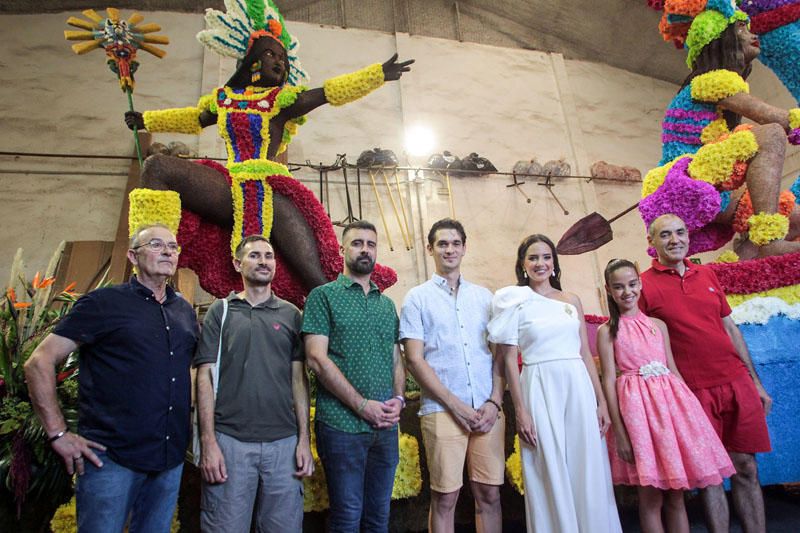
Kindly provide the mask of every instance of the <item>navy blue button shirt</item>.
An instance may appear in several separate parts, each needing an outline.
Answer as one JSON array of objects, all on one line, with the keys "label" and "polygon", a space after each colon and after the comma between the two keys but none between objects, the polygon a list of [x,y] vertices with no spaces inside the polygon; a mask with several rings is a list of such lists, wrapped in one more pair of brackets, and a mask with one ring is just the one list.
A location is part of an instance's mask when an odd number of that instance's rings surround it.
[{"label": "navy blue button shirt", "polygon": [[168,287],[164,303],[159,303],[151,292],[134,278],[129,283],[95,290],[80,298],[68,315],[57,324],[54,333],[80,343],[79,370],[79,431],[82,436],[105,445],[112,460],[128,468],[149,472],[162,471],[176,466],[183,461],[190,432],[190,364],[198,334],[198,324],[191,305]]}]

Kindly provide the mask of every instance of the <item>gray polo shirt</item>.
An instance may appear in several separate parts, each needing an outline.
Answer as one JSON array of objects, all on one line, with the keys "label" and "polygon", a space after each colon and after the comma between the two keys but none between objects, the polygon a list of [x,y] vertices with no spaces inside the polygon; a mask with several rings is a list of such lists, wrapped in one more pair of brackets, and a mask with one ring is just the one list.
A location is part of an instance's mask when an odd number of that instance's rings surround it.
[{"label": "gray polo shirt", "polygon": [[[302,319],[300,312],[294,305],[273,295],[267,301],[254,306],[232,293],[227,298],[229,305],[227,317],[224,325],[219,380],[215,410],[215,429],[244,442],[271,442],[297,433],[291,383],[291,362],[305,360],[300,334]],[[194,366],[214,362],[217,356],[222,308],[222,300],[212,304],[205,317],[199,343],[193,362]]]},{"label": "gray polo shirt", "polygon": [[[489,290],[460,278],[458,292],[452,291],[444,278],[434,273],[432,279],[410,290],[406,296],[400,315],[400,338],[424,341],[424,358],[447,389],[468,405],[477,409],[490,397],[492,390],[492,359],[487,340],[487,325],[490,318],[492,294]],[[446,410],[443,406],[428,396],[423,388],[420,416]]]}]

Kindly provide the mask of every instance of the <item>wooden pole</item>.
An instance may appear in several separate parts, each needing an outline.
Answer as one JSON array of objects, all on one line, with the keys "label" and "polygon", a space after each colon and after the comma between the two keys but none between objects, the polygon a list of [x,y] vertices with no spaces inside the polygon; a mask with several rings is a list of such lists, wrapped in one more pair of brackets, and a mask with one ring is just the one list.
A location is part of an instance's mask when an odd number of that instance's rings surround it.
[{"label": "wooden pole", "polygon": [[[129,209],[129,192],[140,185],[140,175],[141,169],[138,159],[134,159],[131,164],[125,189],[112,252],[108,278],[115,283],[121,283],[127,280],[131,272],[131,266],[127,259],[127,254],[129,239],[128,219]],[[139,146],[142,152],[146,154],[151,142],[151,136],[148,132],[138,132]]]}]

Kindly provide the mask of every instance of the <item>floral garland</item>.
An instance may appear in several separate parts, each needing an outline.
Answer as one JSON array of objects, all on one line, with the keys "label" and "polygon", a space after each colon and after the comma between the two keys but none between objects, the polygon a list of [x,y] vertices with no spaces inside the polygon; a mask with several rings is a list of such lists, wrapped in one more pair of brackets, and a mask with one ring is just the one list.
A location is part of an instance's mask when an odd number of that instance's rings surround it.
[{"label": "floral garland", "polygon": [[724,118],[719,118],[709,123],[701,132],[700,141],[705,145],[720,140],[721,137],[730,133],[727,123]]},{"label": "floral garland", "polygon": [[177,234],[181,218],[181,203],[179,193],[172,191],[166,191],[137,188],[129,192],[129,235],[132,236],[137,229],[145,225],[156,223],[165,224],[173,234]]},{"label": "floral garland", "polygon": [[800,108],[793,108],[789,110],[789,126],[793,129],[800,128]]},{"label": "floral garland", "polygon": [[[675,164],[682,158],[688,157],[690,156],[679,156],[679,157],[661,166],[654,168],[647,172],[643,180],[642,191],[642,199],[652,194],[664,183],[666,176]],[[687,161],[685,165],[689,165]]]},{"label": "floral garland", "polygon": [[752,299],[770,297],[778,298],[790,305],[800,303],[800,284],[793,285],[782,287],[760,292],[748,294],[726,294],[729,305],[734,308]]},{"label": "floral garland", "polygon": [[182,108],[146,111],[142,114],[145,128],[149,132],[155,133],[162,132],[170,132],[190,134],[199,134],[202,130],[199,119],[201,110],[197,107],[186,107]]},{"label": "floral garland", "polygon": [[772,317],[778,315],[783,315],[792,320],[800,320],[800,303],[790,304],[783,300],[777,297],[757,297],[746,301],[733,308],[731,315],[732,320],[737,324],[767,324]]},{"label": "floral garland", "polygon": [[781,255],[743,261],[735,264],[716,263],[708,265],[717,277],[726,295],[743,295],[763,292],[800,284],[800,253]]},{"label": "floral garland", "polygon": [[784,215],[780,213],[763,213],[763,212],[751,216],[748,220],[749,230],[749,237],[751,241],[758,246],[762,246],[778,239],[782,239],[788,234],[789,226],[789,219]]},{"label": "floral garland", "polygon": [[642,199],[639,204],[639,210],[646,227],[650,225],[658,217],[667,213],[672,213],[682,218],[690,231],[698,229],[711,222],[720,210],[720,195],[713,186],[703,181],[696,180],[686,174],[689,167],[692,157],[684,157],[672,166],[663,183],[655,192]]},{"label": "floral garland", "polygon": [[693,100],[715,103],[725,98],[741,93],[749,94],[749,84],[738,73],[724,69],[717,69],[697,76],[691,80],[691,96]]},{"label": "floral garland", "polygon": [[717,263],[737,263],[739,260],[739,256],[732,250],[727,250],[720,254],[714,262]]},{"label": "floral garland", "polygon": [[355,72],[338,76],[325,81],[323,87],[326,99],[332,105],[337,106],[352,102],[368,94],[384,84],[384,75],[381,63],[376,63]]},{"label": "floral garland", "polygon": [[716,186],[720,186],[731,179],[731,175],[735,173],[735,167],[736,163],[748,161],[758,153],[758,144],[754,134],[748,129],[736,131],[714,143],[703,146],[694,155],[688,169],[689,174],[695,179],[704,181]]},{"label": "floral garland", "polygon": [[519,435],[515,435],[513,452],[507,459],[505,464],[506,468],[506,475],[513,488],[520,494],[524,496],[524,482],[522,474],[520,443]]},{"label": "floral garland", "polygon": [[394,500],[413,497],[419,495],[422,487],[422,482],[418,440],[413,436],[400,431],[399,440],[399,447],[400,461],[396,470],[392,494]]},{"label": "floral garland", "polygon": [[[754,215],[750,194],[747,190],[740,199],[737,207],[732,225],[734,230],[739,233],[743,233],[748,231],[749,225],[748,221],[750,217]],[[794,208],[796,200],[795,195],[789,191],[781,191],[779,199],[779,208],[778,213],[788,218],[791,214]]]}]

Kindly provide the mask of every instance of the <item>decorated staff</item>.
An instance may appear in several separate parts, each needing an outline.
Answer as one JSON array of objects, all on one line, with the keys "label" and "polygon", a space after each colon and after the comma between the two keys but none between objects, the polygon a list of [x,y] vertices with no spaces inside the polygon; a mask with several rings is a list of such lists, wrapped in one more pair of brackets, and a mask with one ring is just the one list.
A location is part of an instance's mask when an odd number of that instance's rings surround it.
[{"label": "decorated staff", "polygon": [[[64,30],[66,40],[85,41],[71,45],[76,54],[85,54],[95,49],[103,48],[108,58],[107,63],[111,71],[117,75],[122,90],[128,96],[129,110],[134,111],[132,96],[135,84],[134,75],[139,65],[135,54],[140,49],[162,59],[166,55],[165,51],[153,45],[158,44],[166,45],[170,42],[166,35],[148,35],[160,31],[161,27],[154,23],[140,24],[145,17],[135,12],[128,20],[121,20],[118,9],[110,7],[106,9],[107,18],[103,18],[95,10],[89,9],[82,12],[90,21],[70,16],[66,23],[85,31]],[[140,167],[143,161],[137,131],[134,127],[134,138]]]}]

